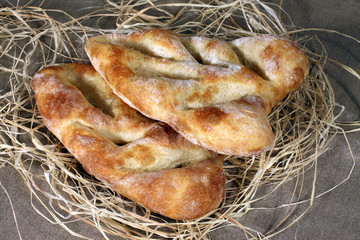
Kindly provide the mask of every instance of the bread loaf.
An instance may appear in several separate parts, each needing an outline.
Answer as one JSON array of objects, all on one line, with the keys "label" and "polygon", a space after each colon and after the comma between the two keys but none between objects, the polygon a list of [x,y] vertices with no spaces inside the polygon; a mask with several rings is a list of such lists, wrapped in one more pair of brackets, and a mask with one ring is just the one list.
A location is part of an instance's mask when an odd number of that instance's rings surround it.
[{"label": "bread loaf", "polygon": [[191,142],[222,154],[245,156],[257,154],[271,148],[273,141],[273,133],[267,117],[273,107],[289,93],[297,88],[308,74],[308,61],[304,53],[293,43],[283,38],[274,36],[264,36],[241,38],[231,42],[227,42],[201,37],[190,37],[182,38],[169,31],[157,29],[133,32],[127,35],[119,34],[95,36],[89,39],[86,44],[86,51],[94,67],[105,79],[117,95],[123,99],[128,105],[136,109],[148,117],[167,123]]},{"label": "bread loaf", "polygon": [[199,146],[192,144],[168,126],[145,117],[127,105],[118,97],[112,91],[101,76],[90,65],[78,64],[65,64],[46,68],[38,72],[30,82],[35,94],[37,106],[45,124],[59,139],[81,164],[87,172],[107,184],[110,188],[140,204],[152,211],[174,219],[192,219],[200,217],[217,208],[222,200],[224,193],[225,180],[222,165],[224,156],[218,155]]}]

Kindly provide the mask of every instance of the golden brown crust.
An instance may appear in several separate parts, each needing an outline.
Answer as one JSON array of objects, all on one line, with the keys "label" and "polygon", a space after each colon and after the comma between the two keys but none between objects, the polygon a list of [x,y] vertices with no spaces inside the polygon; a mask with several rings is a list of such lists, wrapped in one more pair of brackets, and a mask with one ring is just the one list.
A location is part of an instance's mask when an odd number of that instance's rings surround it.
[{"label": "golden brown crust", "polygon": [[135,110],[129,107],[119,98],[115,95],[102,78],[91,66],[82,64],[64,64],[43,69],[32,78],[31,85],[35,93],[38,108],[46,125],[61,141],[64,145],[81,163],[86,171],[104,182],[110,187],[125,196],[141,204],[150,210],[174,219],[193,219],[204,215],[218,207],[223,197],[225,180],[222,168],[223,156],[217,155],[189,142],[168,126],[144,117]]},{"label": "golden brown crust", "polygon": [[[167,123],[189,140],[204,147],[223,154],[244,155],[257,154],[269,148],[273,141],[273,134],[267,118],[271,108],[284,98],[287,94],[297,88],[308,74],[308,62],[306,56],[291,42],[282,38],[271,36],[267,36],[248,38],[242,38],[229,43],[202,37],[181,38],[168,31],[156,29],[152,30],[134,32],[128,35],[121,34],[98,36],[89,39],[86,45],[86,50],[94,67],[105,78],[116,94],[122,98],[125,102],[147,116]],[[239,62],[246,62],[252,69],[245,66]]]}]

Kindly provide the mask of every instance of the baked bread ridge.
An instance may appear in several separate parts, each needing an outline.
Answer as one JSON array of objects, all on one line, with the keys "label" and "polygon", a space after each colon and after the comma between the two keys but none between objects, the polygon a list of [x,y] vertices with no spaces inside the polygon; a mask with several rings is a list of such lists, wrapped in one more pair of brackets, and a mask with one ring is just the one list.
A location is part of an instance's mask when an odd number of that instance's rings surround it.
[{"label": "baked bread ridge", "polygon": [[[134,32],[127,35],[117,34],[96,36],[88,39],[85,49],[94,67],[105,79],[117,95],[121,97],[126,103],[148,117],[167,123],[191,142],[222,154],[245,156],[258,154],[272,147],[274,136],[267,117],[273,107],[289,93],[297,88],[308,74],[308,61],[304,53],[293,43],[283,38],[275,36],[247,37],[230,42],[226,42],[202,37],[191,37],[181,38],[168,30],[152,29]],[[243,63],[249,64],[251,68],[246,67]]]},{"label": "baked bread ridge", "polygon": [[[225,186],[225,179],[222,167],[224,156],[213,153],[189,142],[167,125],[147,118],[143,116],[123,102],[111,89],[91,65],[79,64],[64,64],[44,68],[36,74],[31,81],[39,111],[45,124],[74,156],[82,165],[87,172],[105,183],[114,190],[152,211],[173,219],[184,220],[198,218],[217,208],[222,200]],[[120,147],[116,144],[125,144]]]}]

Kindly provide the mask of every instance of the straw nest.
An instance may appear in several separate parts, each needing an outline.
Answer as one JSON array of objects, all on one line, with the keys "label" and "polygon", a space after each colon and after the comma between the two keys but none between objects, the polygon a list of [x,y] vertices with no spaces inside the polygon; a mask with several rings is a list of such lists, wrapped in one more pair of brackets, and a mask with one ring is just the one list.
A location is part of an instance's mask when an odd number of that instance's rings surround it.
[{"label": "straw nest", "polygon": [[[59,10],[48,10],[30,5],[0,8],[0,73],[2,81],[6,83],[0,97],[1,124],[0,128],[1,154],[0,163],[12,165],[22,177],[32,196],[42,204],[54,221],[74,235],[80,237],[84,237],[68,228],[65,223],[74,218],[78,218],[95,226],[107,239],[110,234],[133,239],[169,238],[174,239],[207,239],[210,231],[226,225],[232,225],[242,228],[248,238],[269,237],[289,227],[293,222],[281,225],[266,233],[259,233],[241,225],[236,219],[244,215],[250,209],[250,204],[266,196],[258,197],[256,194],[259,187],[269,183],[279,186],[288,180],[297,177],[309,168],[314,167],[319,156],[323,153],[334,134],[344,132],[335,121],[341,111],[335,111],[336,107],[333,90],[323,69],[324,64],[328,61],[325,49],[316,37],[306,35],[304,31],[291,25],[284,25],[279,17],[281,7],[252,0],[204,1],[186,1],[168,4],[164,1],[122,1],[118,3],[109,0],[100,8],[88,8],[81,11],[77,18]],[[181,35],[201,35],[226,40],[263,33],[282,35],[296,42],[308,55],[310,62],[310,75],[298,90],[292,93],[276,107],[269,117],[276,136],[275,146],[269,151],[258,156],[247,158],[228,157],[224,164],[224,169],[226,176],[226,196],[218,210],[200,219],[193,221],[173,221],[152,213],[133,202],[123,198],[86,173],[81,166],[46,128],[37,110],[34,95],[29,85],[29,81],[36,71],[51,64],[67,62],[88,62],[83,48],[85,40],[90,36],[112,32],[126,33],[134,29],[162,28],[169,29]],[[338,65],[359,78],[359,74],[338,62]],[[360,123],[353,123],[353,131],[357,131]],[[310,202],[315,197],[313,193]],[[297,199],[291,199],[294,204]]]}]

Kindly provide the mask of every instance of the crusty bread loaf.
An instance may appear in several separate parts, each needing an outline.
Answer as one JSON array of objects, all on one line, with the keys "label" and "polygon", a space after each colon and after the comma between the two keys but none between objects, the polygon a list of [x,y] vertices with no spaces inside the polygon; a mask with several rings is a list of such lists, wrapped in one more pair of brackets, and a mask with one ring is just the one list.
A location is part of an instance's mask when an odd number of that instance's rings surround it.
[{"label": "crusty bread loaf", "polygon": [[283,99],[288,93],[296,89],[308,74],[308,61],[304,53],[293,43],[280,37],[268,36],[241,38],[231,42],[225,42],[202,37],[180,38],[175,34],[165,30],[153,29],[145,31],[139,31],[126,35],[120,34],[96,36],[89,39],[86,44],[86,51],[95,69],[105,78],[116,94],[132,107],[149,117],[167,123],[189,140],[204,147],[223,154],[241,155],[240,156],[257,154],[271,147],[273,140],[273,134],[267,118],[273,106]]},{"label": "crusty bread loaf", "polygon": [[35,75],[31,81],[31,85],[35,93],[38,108],[46,126],[52,131],[83,166],[88,173],[103,181],[111,188],[123,195],[141,204],[152,211],[174,219],[193,219],[204,215],[218,207],[223,198],[225,181],[222,166],[224,157],[211,152],[189,142],[168,126],[145,117],[126,105],[120,98],[115,95],[103,79],[90,65],[78,64],[65,64],[45,68]]}]

